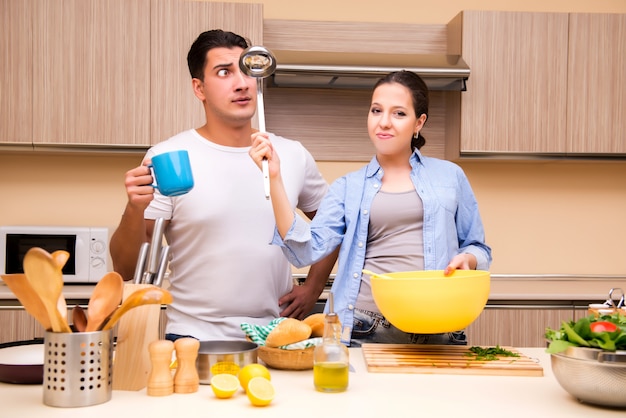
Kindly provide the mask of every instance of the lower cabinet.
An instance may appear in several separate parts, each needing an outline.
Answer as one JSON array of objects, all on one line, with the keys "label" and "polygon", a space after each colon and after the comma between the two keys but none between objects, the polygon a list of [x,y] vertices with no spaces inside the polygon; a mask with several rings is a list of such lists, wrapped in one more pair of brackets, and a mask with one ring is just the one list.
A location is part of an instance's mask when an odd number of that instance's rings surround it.
[{"label": "lower cabinet", "polygon": [[466,332],[468,340],[468,345],[492,346],[496,345],[514,347],[537,347],[546,346],[545,333],[547,327],[555,329],[560,328],[562,321],[569,321],[574,319],[574,305],[506,305],[502,305],[488,305],[476,321],[466,328]]},{"label": "lower cabinet", "polygon": [[[44,329],[33,317],[20,306],[0,306],[0,344],[9,342],[22,341],[44,338]],[[165,306],[161,310],[159,326],[159,338],[164,339],[165,333],[166,316],[165,311]],[[71,317],[71,306],[68,310],[69,319]],[[85,310],[87,305],[85,301],[85,305],[81,305]]]},{"label": "lower cabinet", "polygon": [[10,308],[4,307],[0,307],[0,343],[30,340],[44,337],[44,329],[34,318],[21,307]]},{"label": "lower cabinet", "polygon": [[[556,304],[552,305],[494,304],[488,304],[477,320],[465,329],[469,345],[492,346],[496,345],[514,347],[538,347],[546,345],[545,332],[547,327],[558,329],[563,321],[577,320],[587,315],[587,304],[577,303],[576,305],[568,303],[564,305]],[[44,330],[38,322],[20,306],[0,306],[0,343],[35,339],[44,337]],[[165,306],[160,312],[159,333],[159,338],[164,339],[167,320]]]}]

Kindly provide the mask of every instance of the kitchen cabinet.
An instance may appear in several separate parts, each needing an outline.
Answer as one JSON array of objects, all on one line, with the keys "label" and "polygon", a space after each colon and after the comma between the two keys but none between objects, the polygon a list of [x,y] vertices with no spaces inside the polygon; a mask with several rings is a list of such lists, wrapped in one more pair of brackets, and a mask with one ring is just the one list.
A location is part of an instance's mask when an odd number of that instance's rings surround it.
[{"label": "kitchen cabinet", "polygon": [[[44,329],[22,306],[11,306],[4,303],[0,305],[0,343],[29,340],[44,337]],[[158,334],[160,339],[165,339],[165,326],[167,322],[165,311],[165,307],[161,308]],[[88,300],[72,301],[73,304],[68,308],[68,320],[71,321],[71,309],[76,303],[80,303],[83,309],[87,309]],[[115,327],[114,332],[117,332]]]},{"label": "kitchen cabinet", "polygon": [[249,39],[252,44],[263,44],[263,4],[256,4],[169,0],[152,0],[151,7],[150,52],[151,57],[150,84],[151,99],[150,116],[151,126],[150,143],[154,144],[164,140],[182,131],[202,126],[205,122],[204,110],[202,104],[193,93],[186,57],[190,46],[201,32],[213,29],[221,29],[234,32]]},{"label": "kitchen cabinet", "polygon": [[150,0],[37,0],[32,10],[33,26],[33,83],[34,99],[32,104],[33,130],[32,136],[34,145],[83,145],[98,146],[125,145],[136,146],[148,144],[150,127],[149,113],[150,93]]},{"label": "kitchen cabinet", "polygon": [[626,154],[626,132],[624,128],[624,118],[626,114],[626,14],[569,14],[569,49],[567,114],[568,132],[568,152],[573,154],[582,153],[607,154]]},{"label": "kitchen cabinet", "polygon": [[586,14],[515,12],[463,11],[449,23],[449,53],[462,55],[471,70],[466,92],[462,92],[460,107],[447,109],[452,116],[460,118],[456,123],[458,131],[448,137],[446,156],[451,159],[466,156],[491,154],[560,156],[597,155],[626,155],[626,135],[621,127],[626,110],[626,14]]},{"label": "kitchen cabinet", "polygon": [[33,0],[16,1],[12,0],[0,0],[0,50],[4,53],[4,58],[0,60],[0,143],[9,144],[30,144],[32,140],[32,129],[33,115],[31,111],[33,102],[33,87],[31,82],[33,75],[33,46],[31,10],[33,9]]},{"label": "kitchen cabinet", "polygon": [[574,316],[574,306],[569,304],[542,304],[538,305],[528,304],[488,304],[477,320],[465,329],[469,345],[491,346],[536,347],[546,346],[546,341],[544,336],[547,327],[559,329],[563,321],[571,321]]},{"label": "kitchen cabinet", "polygon": [[220,28],[241,34],[256,44],[262,44],[263,27],[262,4],[226,3],[174,0],[28,0],[21,2],[1,0],[0,43],[11,59],[0,62],[0,144],[34,145],[36,149],[63,149],[75,147],[90,149],[144,149],[181,131],[204,125],[204,114],[201,102],[194,96],[186,61],[186,55],[191,44],[202,31]]},{"label": "kitchen cabinet", "polygon": [[0,343],[30,340],[44,337],[44,331],[42,326],[28,313],[20,306],[13,307],[5,306],[0,306]]},{"label": "kitchen cabinet", "polygon": [[567,129],[565,117],[567,101],[568,29],[568,14],[562,13],[464,11],[450,22],[449,53],[460,54],[471,69],[466,92],[461,93],[460,109],[453,109],[460,120],[458,135],[452,136],[446,154],[453,159],[461,155],[504,153],[541,154],[561,153],[565,150]]}]

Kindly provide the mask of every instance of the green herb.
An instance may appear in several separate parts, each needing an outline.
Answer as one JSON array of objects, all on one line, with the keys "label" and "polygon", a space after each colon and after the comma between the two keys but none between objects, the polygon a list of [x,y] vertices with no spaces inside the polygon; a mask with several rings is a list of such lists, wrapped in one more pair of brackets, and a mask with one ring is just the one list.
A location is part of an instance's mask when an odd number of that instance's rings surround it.
[{"label": "green herb", "polygon": [[490,361],[497,360],[501,357],[520,357],[520,354],[504,349],[498,345],[495,347],[487,347],[473,346],[469,348],[469,352],[465,354],[466,356],[473,357],[474,360],[483,361]]}]

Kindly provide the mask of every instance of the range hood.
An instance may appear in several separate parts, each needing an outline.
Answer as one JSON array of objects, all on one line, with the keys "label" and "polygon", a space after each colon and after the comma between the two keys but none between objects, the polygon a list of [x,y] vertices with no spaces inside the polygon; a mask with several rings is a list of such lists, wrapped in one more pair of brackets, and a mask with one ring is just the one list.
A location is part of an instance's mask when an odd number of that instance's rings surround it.
[{"label": "range hood", "polygon": [[420,64],[403,66],[355,65],[283,64],[279,58],[274,74],[268,78],[268,87],[317,88],[340,89],[371,89],[378,79],[391,72],[401,70],[406,70],[418,73],[424,80],[431,91],[466,91],[466,82],[470,74],[470,69],[460,56],[454,55],[436,55],[418,56],[412,55],[408,61]]}]

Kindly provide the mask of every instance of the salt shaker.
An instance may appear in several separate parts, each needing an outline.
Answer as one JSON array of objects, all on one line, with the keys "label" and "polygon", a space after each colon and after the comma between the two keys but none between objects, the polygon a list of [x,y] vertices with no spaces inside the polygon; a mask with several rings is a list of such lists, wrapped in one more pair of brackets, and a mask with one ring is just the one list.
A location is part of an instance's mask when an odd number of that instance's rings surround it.
[{"label": "salt shaker", "polygon": [[175,340],[174,347],[176,351],[177,367],[174,379],[174,393],[193,393],[199,390],[199,377],[196,365],[196,361],[198,354],[200,342],[194,338],[186,337]]},{"label": "salt shaker", "polygon": [[165,396],[174,393],[174,381],[170,367],[174,345],[173,341],[163,340],[158,340],[150,343],[148,347],[151,361],[151,369],[148,377],[147,388],[147,394],[150,396]]}]

